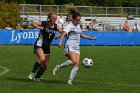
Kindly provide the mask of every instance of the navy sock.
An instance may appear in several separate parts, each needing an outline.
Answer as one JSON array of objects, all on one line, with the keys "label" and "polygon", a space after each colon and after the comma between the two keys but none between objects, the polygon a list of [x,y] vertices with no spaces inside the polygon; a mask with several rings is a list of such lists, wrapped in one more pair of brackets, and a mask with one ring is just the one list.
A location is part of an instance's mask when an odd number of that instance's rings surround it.
[{"label": "navy sock", "polygon": [[36,78],[40,78],[46,69],[47,68],[44,68],[41,66],[38,71],[35,77]]},{"label": "navy sock", "polygon": [[40,64],[36,61],[34,64],[32,72],[35,73],[41,65],[42,64]]}]

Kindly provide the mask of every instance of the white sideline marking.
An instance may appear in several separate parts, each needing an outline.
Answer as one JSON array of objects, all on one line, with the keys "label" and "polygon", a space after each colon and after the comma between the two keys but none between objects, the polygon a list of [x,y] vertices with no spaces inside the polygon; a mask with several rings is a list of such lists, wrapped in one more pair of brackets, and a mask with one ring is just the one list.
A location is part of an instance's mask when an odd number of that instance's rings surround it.
[{"label": "white sideline marking", "polygon": [[9,70],[8,68],[1,66],[0,67],[1,68],[5,70],[1,72],[0,71],[0,75],[7,73]]}]

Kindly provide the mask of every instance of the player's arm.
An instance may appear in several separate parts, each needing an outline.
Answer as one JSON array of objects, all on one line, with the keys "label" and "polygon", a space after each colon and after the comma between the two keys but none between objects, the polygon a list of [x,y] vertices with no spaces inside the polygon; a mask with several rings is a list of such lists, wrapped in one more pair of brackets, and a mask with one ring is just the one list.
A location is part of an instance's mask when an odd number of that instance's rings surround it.
[{"label": "player's arm", "polygon": [[58,32],[61,33],[57,35],[53,38],[57,39],[60,38],[63,32],[60,26],[57,25]]},{"label": "player's arm", "polygon": [[42,24],[42,22],[34,22],[30,24],[32,25],[32,26],[38,29],[43,30],[43,27],[41,26]]},{"label": "player's arm", "polygon": [[62,42],[64,38],[67,33],[68,32],[63,32],[59,42],[58,45],[59,48],[62,48]]},{"label": "player's arm", "polygon": [[92,40],[96,40],[96,37],[90,37],[86,35],[85,36],[82,32],[81,34],[81,37],[85,39]]}]

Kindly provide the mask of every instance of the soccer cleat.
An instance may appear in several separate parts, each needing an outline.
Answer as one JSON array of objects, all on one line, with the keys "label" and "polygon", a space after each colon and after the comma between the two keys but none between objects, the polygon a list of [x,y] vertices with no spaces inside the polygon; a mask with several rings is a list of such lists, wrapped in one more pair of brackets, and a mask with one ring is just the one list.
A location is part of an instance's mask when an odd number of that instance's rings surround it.
[{"label": "soccer cleat", "polygon": [[60,69],[60,65],[56,65],[54,69],[53,70],[53,75],[56,75],[56,72]]},{"label": "soccer cleat", "polygon": [[73,85],[72,80],[68,80],[67,84],[69,85]]},{"label": "soccer cleat", "polygon": [[34,74],[36,73],[31,72],[29,76],[29,78],[31,81],[34,77]]},{"label": "soccer cleat", "polygon": [[38,78],[34,78],[34,82],[35,81],[39,82],[41,80]]}]

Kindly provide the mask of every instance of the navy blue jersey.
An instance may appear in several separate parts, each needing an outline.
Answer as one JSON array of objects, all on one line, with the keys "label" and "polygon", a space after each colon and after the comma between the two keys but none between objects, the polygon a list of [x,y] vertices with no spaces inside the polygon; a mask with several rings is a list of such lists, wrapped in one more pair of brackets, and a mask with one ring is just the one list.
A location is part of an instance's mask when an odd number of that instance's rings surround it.
[{"label": "navy blue jersey", "polygon": [[45,54],[49,54],[50,52],[50,45],[55,35],[56,31],[58,31],[57,26],[57,24],[54,24],[54,28],[51,28],[47,21],[41,21],[42,23],[42,27],[45,29],[41,30],[40,29],[40,33],[39,36],[36,41],[34,45],[35,50],[34,48],[34,50],[35,52],[38,48],[42,48]]},{"label": "navy blue jersey", "polygon": [[[57,26],[57,24],[54,24],[54,28],[51,28],[47,21],[42,21],[42,27],[45,29],[41,30],[40,29],[40,33],[38,38],[36,42],[36,45],[39,46],[46,45],[46,44],[50,45],[55,35],[56,31],[58,31]],[[38,42],[38,43],[37,44],[37,42]]]}]

